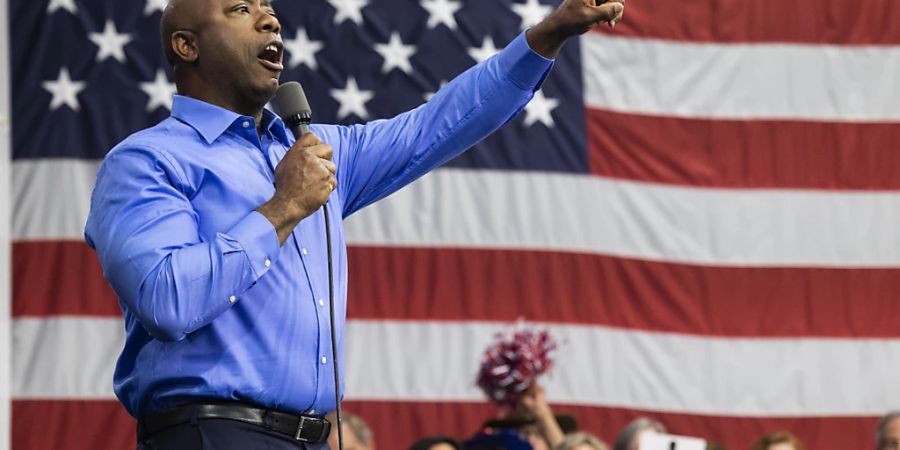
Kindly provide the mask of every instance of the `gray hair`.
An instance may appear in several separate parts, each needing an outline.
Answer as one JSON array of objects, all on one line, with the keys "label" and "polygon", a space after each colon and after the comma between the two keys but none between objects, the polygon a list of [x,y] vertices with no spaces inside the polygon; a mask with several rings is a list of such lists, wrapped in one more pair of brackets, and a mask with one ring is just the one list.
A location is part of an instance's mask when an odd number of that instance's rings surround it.
[{"label": "gray hair", "polygon": [[582,445],[587,445],[594,450],[609,450],[609,447],[603,442],[595,436],[591,434],[583,432],[575,432],[565,436],[565,439],[557,446],[555,450],[572,450]]},{"label": "gray hair", "polygon": [[878,423],[876,429],[876,443],[878,450],[882,447],[886,440],[886,436],[885,435],[888,425],[896,419],[900,419],[900,410],[896,410],[888,413],[881,418]]},{"label": "gray hair", "polygon": [[347,425],[361,443],[366,446],[370,446],[372,441],[372,431],[363,419],[357,415],[349,413],[343,413],[342,422]]},{"label": "gray hair", "polygon": [[617,438],[614,446],[614,450],[629,450],[629,445],[632,440],[639,432],[650,429],[654,430],[660,433],[665,433],[666,429],[663,424],[655,420],[645,417],[639,417],[628,424],[620,433]]}]

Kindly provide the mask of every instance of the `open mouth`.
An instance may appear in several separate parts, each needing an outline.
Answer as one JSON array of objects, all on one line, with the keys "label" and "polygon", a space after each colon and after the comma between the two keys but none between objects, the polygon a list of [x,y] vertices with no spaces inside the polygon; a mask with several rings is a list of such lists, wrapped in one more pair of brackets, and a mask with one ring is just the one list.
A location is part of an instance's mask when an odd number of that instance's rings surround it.
[{"label": "open mouth", "polygon": [[279,42],[275,41],[266,45],[262,52],[259,53],[258,57],[262,65],[268,69],[274,71],[283,71],[283,48]]}]

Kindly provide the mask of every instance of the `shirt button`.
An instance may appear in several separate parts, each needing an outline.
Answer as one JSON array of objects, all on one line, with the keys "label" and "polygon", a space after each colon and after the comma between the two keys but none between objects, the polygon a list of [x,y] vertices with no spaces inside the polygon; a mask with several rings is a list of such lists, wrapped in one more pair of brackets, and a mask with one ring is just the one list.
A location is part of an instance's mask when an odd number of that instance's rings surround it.
[{"label": "shirt button", "polygon": [[264,263],[264,265],[267,269],[268,268],[271,266],[271,261],[268,259],[266,259]]},{"label": "shirt button", "polygon": [[249,128],[250,126],[250,125],[249,121],[244,121],[243,123],[243,127],[245,128]]},{"label": "shirt button", "polygon": [[229,300],[230,303],[235,303],[237,299],[236,300],[236,296],[232,295],[233,296],[230,296],[228,300]]},{"label": "shirt button", "polygon": [[324,300],[320,298],[318,301],[320,307],[324,306]]},{"label": "shirt button", "polygon": [[327,358],[324,356],[322,356],[321,360],[322,364],[326,364],[327,362]]},{"label": "shirt button", "polygon": [[303,255],[307,255],[308,254],[308,250],[305,248],[303,248],[302,247],[301,252]]}]

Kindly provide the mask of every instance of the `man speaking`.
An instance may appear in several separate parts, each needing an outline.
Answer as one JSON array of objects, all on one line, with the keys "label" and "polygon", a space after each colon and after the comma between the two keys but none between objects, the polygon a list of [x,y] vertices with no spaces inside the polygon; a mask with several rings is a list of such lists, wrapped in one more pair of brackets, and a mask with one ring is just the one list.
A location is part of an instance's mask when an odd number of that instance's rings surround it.
[{"label": "man speaking", "polygon": [[548,18],[519,36],[497,55],[461,74],[420,107],[391,119],[352,126],[311,125],[311,132],[295,139],[282,120],[264,108],[279,86],[283,51],[279,22],[269,0],[171,0],[161,19],[162,42],[178,88],[170,117],[155,126],[132,135],[109,152],[98,173],[85,232],[87,243],[97,251],[105,276],[119,298],[128,335],[114,374],[115,392],[129,413],[138,419],[139,449],[322,449],[330,426],[321,418],[336,407],[329,309],[329,276],[323,205],[330,211],[338,356],[341,352],[346,308],[347,260],[341,219],[397,190],[472,146],[518,113],[536,92],[564,42],[600,23],[616,23],[625,9],[620,0],[565,0]]}]

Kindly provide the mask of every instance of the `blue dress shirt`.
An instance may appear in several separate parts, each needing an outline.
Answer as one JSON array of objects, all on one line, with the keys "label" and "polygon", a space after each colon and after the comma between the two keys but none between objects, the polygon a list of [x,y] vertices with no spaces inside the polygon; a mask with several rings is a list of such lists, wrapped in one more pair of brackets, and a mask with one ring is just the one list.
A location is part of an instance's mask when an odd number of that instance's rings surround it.
[{"label": "blue dress shirt", "polygon": [[[117,396],[131,415],[139,417],[198,399],[236,400],[296,413],[324,414],[335,408],[329,317],[324,218],[321,210],[301,221],[282,247],[271,223],[254,210],[274,196],[274,169],[295,140],[277,116],[264,110],[263,132],[258,135],[254,119],[191,98],[175,96],[171,117],[124,140],[107,155],[98,173],[85,232],[87,243],[98,252],[104,275],[117,294],[125,321],[126,341],[115,370],[114,385]],[[339,185],[327,201],[332,221],[338,348],[343,349],[348,266],[341,218],[392,193],[475,144],[517,114],[532,97],[553,64],[528,48],[523,33],[499,54],[460,75],[424,105],[391,119],[350,126],[313,125],[310,130],[333,147]]]}]

